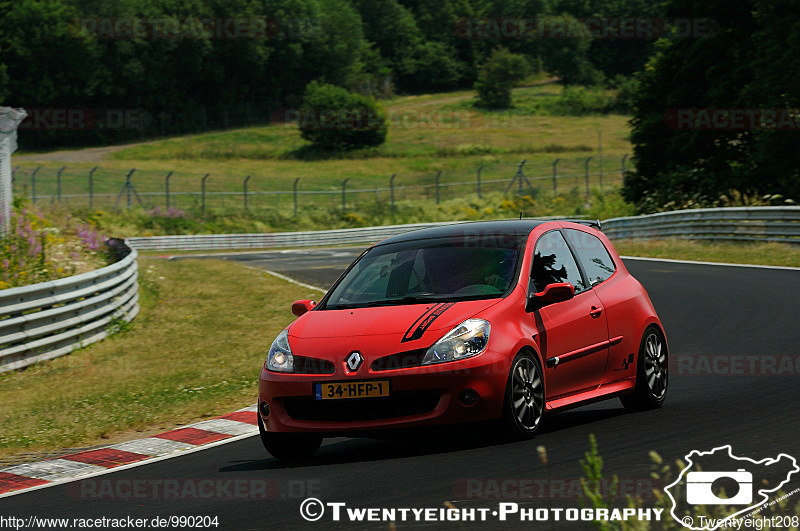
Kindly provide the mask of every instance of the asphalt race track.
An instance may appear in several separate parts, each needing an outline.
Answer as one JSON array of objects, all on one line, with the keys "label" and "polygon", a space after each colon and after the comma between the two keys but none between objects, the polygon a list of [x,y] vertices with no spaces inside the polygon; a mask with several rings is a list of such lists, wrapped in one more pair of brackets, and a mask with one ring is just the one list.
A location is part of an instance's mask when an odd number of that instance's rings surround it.
[{"label": "asphalt race track", "polygon": [[[101,500],[90,494],[97,484],[73,483],[0,499],[0,515],[70,518],[143,518],[202,515],[217,516],[220,529],[309,528],[344,528],[354,526],[347,521],[332,522],[327,513],[318,523],[305,522],[298,513],[301,501],[310,495],[325,502],[345,502],[348,507],[442,507],[447,500],[459,506],[496,508],[500,501],[516,501],[527,507],[582,507],[573,490],[582,473],[579,463],[588,449],[590,433],[596,436],[607,475],[616,474],[629,494],[644,494],[644,507],[653,506],[650,451],[655,450],[670,464],[694,450],[707,450],[730,443],[736,455],[759,459],[785,453],[800,458],[800,325],[800,270],[730,267],[626,259],[627,267],[646,286],[667,331],[672,360],[668,397],[662,410],[628,414],[616,399],[563,413],[547,419],[543,432],[531,441],[511,442],[499,439],[484,426],[448,432],[419,434],[399,440],[329,439],[308,465],[285,465],[267,455],[257,436],[188,455],[101,476],[85,481],[168,480],[264,481],[269,485],[267,500],[248,493],[219,494],[208,500],[191,497],[137,496],[123,500],[112,494]],[[282,273],[306,283],[328,288],[359,251],[352,248],[229,255],[229,259]],[[465,526],[472,528],[581,528],[574,524],[498,522],[490,517],[490,521]],[[518,489],[524,480],[547,480],[552,495],[531,497]],[[397,527],[455,528],[459,523],[398,523]],[[538,459],[536,446],[545,445],[550,460],[546,468]],[[796,473],[784,491],[800,488],[800,478]],[[360,524],[361,528],[389,529],[389,523]],[[254,378],[261,360],[254,360]],[[263,338],[266,349],[272,337]],[[794,507],[800,495],[791,498]]]}]

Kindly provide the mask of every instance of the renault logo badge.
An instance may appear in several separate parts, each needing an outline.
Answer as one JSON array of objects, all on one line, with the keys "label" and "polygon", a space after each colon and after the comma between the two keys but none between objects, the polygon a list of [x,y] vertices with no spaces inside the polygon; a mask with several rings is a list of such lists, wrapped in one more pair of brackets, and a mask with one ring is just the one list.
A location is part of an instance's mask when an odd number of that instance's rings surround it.
[{"label": "renault logo badge", "polygon": [[358,351],[354,351],[345,359],[348,369],[352,372],[357,371],[363,362],[364,360],[363,356]]}]

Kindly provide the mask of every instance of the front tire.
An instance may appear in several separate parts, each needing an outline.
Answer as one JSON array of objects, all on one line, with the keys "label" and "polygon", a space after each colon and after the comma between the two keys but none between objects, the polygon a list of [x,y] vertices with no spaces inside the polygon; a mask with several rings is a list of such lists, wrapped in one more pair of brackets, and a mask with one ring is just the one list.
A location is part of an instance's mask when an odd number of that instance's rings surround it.
[{"label": "front tire", "polygon": [[323,438],[320,436],[309,434],[283,433],[274,433],[266,431],[259,414],[258,419],[259,431],[262,443],[267,451],[273,456],[281,460],[298,461],[308,459],[313,456],[320,446]]},{"label": "front tire", "polygon": [[663,335],[657,327],[651,326],[646,329],[641,342],[637,362],[636,385],[633,393],[621,396],[620,399],[624,407],[633,411],[640,411],[660,408],[665,399],[668,385],[668,350]]},{"label": "front tire", "polygon": [[512,364],[507,383],[504,405],[503,418],[506,427],[511,434],[517,437],[527,438],[533,436],[539,428],[545,409],[545,398],[544,381],[540,363],[536,357],[526,352],[522,352],[516,356]]}]

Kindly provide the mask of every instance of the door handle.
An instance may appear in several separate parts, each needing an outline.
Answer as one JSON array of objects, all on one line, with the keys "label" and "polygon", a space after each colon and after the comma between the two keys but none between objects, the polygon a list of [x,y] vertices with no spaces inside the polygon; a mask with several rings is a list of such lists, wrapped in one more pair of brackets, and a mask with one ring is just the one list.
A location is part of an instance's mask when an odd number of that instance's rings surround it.
[{"label": "door handle", "polygon": [[602,308],[599,308],[595,306],[592,306],[590,312],[589,312],[591,317],[596,319],[597,318],[602,314]]}]

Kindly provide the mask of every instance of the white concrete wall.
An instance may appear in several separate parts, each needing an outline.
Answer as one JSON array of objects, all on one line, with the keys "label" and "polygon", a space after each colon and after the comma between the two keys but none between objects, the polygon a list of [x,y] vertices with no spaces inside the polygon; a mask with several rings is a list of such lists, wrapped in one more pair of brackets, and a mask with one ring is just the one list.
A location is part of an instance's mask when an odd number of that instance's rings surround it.
[{"label": "white concrete wall", "polygon": [[17,127],[27,115],[24,110],[5,107],[0,107],[0,233],[4,233],[8,227],[13,199],[13,193],[11,159],[11,155],[17,148]]}]

